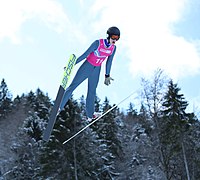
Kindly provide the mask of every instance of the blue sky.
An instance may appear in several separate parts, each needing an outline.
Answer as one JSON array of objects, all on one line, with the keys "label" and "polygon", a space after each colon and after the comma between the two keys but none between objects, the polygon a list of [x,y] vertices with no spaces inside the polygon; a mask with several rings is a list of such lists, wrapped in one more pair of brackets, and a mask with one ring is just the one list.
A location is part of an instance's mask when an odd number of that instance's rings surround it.
[{"label": "blue sky", "polygon": [[[35,91],[38,87],[53,99],[55,98],[62,75],[63,68],[69,55],[73,53],[79,56],[85,51],[94,40],[106,37],[106,31],[109,27],[114,25],[120,28],[121,32],[121,37],[117,44],[117,50],[110,75],[116,80],[108,87],[103,84],[105,69],[103,64],[100,80],[97,93],[103,102],[106,95],[112,103],[117,103],[132,92],[138,92],[141,88],[140,83],[141,77],[149,78],[157,68],[161,68],[170,77],[178,84],[190,105],[190,109],[196,112],[200,112],[200,44],[200,0],[194,0],[128,0],[75,0],[71,1],[53,0],[0,0],[0,79],[5,78],[8,87],[14,97],[23,93],[27,93],[31,90]],[[74,97],[79,98],[82,94],[86,95],[87,85],[85,81],[74,93]],[[127,101],[137,104],[138,99],[138,95],[136,94]],[[75,67],[75,73],[81,63]]]}]

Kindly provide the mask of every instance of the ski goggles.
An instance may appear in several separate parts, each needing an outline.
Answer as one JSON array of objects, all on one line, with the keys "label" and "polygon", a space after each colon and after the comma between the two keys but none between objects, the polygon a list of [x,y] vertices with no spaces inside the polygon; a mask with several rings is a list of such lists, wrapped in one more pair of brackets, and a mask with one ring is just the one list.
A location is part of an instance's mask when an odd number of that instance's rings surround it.
[{"label": "ski goggles", "polygon": [[120,37],[117,35],[112,35],[109,37],[113,40],[117,40],[115,41],[119,40]]}]

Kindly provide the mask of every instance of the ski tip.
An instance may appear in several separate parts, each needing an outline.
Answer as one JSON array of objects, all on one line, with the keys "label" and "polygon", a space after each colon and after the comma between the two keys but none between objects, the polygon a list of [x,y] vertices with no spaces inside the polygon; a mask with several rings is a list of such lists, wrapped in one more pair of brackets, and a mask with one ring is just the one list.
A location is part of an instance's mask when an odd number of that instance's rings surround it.
[{"label": "ski tip", "polygon": [[49,138],[43,136],[42,140],[48,142],[49,140]]},{"label": "ski tip", "polygon": [[46,131],[43,133],[42,140],[48,142],[50,138],[50,137],[47,133]]},{"label": "ski tip", "polygon": [[73,58],[76,58],[76,55],[74,54],[72,54]]}]

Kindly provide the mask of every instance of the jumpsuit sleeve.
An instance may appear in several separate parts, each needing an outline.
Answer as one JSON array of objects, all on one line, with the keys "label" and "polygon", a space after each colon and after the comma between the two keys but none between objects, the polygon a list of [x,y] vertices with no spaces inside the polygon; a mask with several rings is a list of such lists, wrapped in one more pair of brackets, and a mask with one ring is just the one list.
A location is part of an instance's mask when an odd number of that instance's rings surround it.
[{"label": "jumpsuit sleeve", "polygon": [[77,58],[76,63],[76,64],[85,59],[85,57],[86,59],[88,55],[97,49],[99,45],[99,41],[97,40],[95,40],[90,46],[81,56]]},{"label": "jumpsuit sleeve", "polygon": [[116,45],[113,52],[110,56],[109,56],[106,62],[106,75],[110,75],[110,72],[113,59],[114,56],[116,51]]}]

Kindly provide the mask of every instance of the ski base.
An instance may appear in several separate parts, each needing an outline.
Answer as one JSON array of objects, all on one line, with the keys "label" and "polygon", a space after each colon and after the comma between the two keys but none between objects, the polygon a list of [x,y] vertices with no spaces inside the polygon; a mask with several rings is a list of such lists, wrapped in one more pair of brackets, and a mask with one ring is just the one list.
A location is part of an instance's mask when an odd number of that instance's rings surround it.
[{"label": "ski base", "polygon": [[61,86],[60,85],[58,92],[55,102],[55,104],[54,105],[51,113],[50,116],[48,123],[43,135],[43,140],[45,141],[49,141],[50,137],[52,131],[57,117],[57,113],[60,105],[60,103],[62,99],[63,95],[65,91],[63,87]]},{"label": "ski base", "polygon": [[97,118],[87,125],[72,136],[62,143],[63,144],[65,144],[74,138],[82,132],[93,124],[97,121],[103,117],[118,106],[125,101],[131,97],[135,92],[133,92],[117,104],[115,105],[111,108],[105,112]]}]

